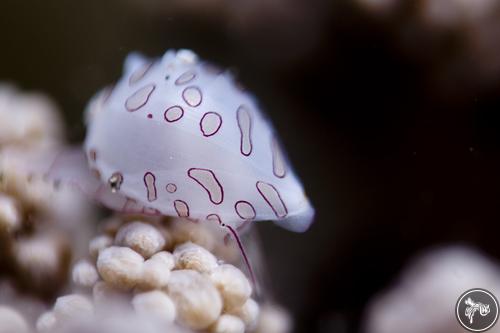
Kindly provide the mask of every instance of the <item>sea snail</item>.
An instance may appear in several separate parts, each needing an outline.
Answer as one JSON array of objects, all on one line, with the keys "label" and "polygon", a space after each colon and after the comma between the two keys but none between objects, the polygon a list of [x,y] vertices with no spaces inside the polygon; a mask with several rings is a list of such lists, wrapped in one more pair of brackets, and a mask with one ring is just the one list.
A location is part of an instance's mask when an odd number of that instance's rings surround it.
[{"label": "sea snail", "polygon": [[229,72],[222,72],[200,59],[190,50],[169,50],[158,60],[149,60],[137,54],[130,54],[125,61],[123,77],[111,88],[100,91],[89,103],[85,112],[88,130],[84,145],[85,162],[79,154],[67,155],[58,162],[59,166],[85,165],[86,170],[78,171],[56,166],[56,170],[66,169],[67,176],[85,178],[86,182],[78,181],[87,192],[92,192],[105,206],[122,212],[156,214],[185,217],[194,220],[212,220],[236,228],[247,221],[272,220],[279,225],[296,232],[305,231],[312,222],[314,211],[299,180],[291,168],[271,123],[260,110],[253,96],[240,89]]}]

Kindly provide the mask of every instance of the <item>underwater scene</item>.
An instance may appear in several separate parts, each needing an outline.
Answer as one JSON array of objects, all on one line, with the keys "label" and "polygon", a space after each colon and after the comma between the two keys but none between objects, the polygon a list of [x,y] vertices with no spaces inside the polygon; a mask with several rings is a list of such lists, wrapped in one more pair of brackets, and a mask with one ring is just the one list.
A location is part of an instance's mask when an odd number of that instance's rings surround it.
[{"label": "underwater scene", "polygon": [[310,333],[447,333],[500,332],[500,223],[500,0],[203,0],[5,1],[0,4],[0,333]]}]

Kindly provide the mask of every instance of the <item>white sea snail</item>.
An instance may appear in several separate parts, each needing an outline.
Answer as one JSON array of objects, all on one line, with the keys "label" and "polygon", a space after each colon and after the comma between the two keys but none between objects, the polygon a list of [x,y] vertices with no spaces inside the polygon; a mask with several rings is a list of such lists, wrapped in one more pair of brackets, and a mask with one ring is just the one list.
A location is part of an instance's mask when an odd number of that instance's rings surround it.
[{"label": "white sea snail", "polygon": [[101,91],[90,102],[85,113],[88,130],[84,145],[84,153],[74,152],[61,155],[51,168],[50,174],[60,179],[70,179],[110,208],[121,212],[176,216],[197,220],[211,220],[235,229],[248,221],[273,220],[279,225],[296,232],[305,231],[312,222],[314,210],[304,192],[303,187],[291,168],[270,121],[261,112],[253,96],[240,89],[229,72],[222,72],[205,62],[200,61],[191,50],[168,50],[161,59],[151,61],[137,54],[130,54],[125,61],[124,75],[112,88]]}]

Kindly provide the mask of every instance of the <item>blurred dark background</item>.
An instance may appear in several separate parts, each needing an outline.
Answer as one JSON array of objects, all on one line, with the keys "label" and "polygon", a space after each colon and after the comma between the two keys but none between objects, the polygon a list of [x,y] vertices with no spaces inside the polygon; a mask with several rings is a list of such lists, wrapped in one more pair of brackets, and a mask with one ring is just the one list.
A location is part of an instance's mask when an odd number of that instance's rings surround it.
[{"label": "blurred dark background", "polygon": [[316,223],[305,234],[293,234],[269,224],[259,225],[268,266],[276,299],[293,312],[297,332],[358,332],[367,301],[392,283],[408,260],[429,246],[451,243],[470,244],[499,260],[500,177],[500,0],[436,1],[359,0],[355,1],[297,0],[191,0],[25,1],[3,0],[0,6],[0,80],[14,82],[23,89],[43,91],[57,101],[67,121],[69,141],[78,142],[84,137],[82,110],[92,94],[121,75],[122,61],[129,52],[137,50],[151,56],[160,56],[168,48],[191,48],[203,58],[234,70],[242,83],[254,92],[273,121],[317,211]]}]

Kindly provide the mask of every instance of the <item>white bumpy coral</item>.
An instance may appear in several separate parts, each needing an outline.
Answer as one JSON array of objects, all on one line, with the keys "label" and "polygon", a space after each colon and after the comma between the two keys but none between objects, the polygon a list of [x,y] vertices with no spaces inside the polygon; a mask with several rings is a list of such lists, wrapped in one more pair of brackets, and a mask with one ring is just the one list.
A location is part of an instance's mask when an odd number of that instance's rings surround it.
[{"label": "white bumpy coral", "polygon": [[[460,333],[465,331],[459,324],[453,310],[461,294],[468,290],[479,286],[496,295],[500,295],[500,265],[473,249],[460,246],[452,246],[433,250],[417,258],[404,270],[393,286],[373,299],[369,304],[364,322],[365,332],[378,333],[387,333],[401,331],[408,333],[425,333],[429,332],[442,333]],[[499,332],[499,328],[495,325],[490,332]]]},{"label": "white bumpy coral", "polygon": [[[290,329],[290,321],[284,312],[275,307],[263,306],[252,298],[253,288],[245,274],[236,266],[223,260],[219,255],[229,258],[235,258],[234,252],[239,250],[232,246],[216,246],[220,238],[202,225],[188,221],[134,216],[130,217],[121,217],[117,216],[102,223],[102,234],[97,236],[90,242],[88,258],[77,262],[73,270],[73,282],[84,290],[93,287],[92,298],[97,315],[103,311],[121,312],[132,308],[135,316],[151,318],[165,327],[176,327],[191,331],[239,333],[245,332],[287,333]],[[54,320],[53,316],[46,314],[39,319],[39,326],[46,328],[50,322],[54,328],[60,320]],[[202,245],[209,245],[209,249]]]},{"label": "white bumpy coral", "polygon": [[71,253],[77,249],[76,243],[70,246],[71,234],[77,225],[79,238],[84,239],[86,224],[89,210],[83,198],[67,187],[58,187],[43,177],[43,169],[64,145],[62,138],[63,130],[62,123],[55,105],[50,99],[40,94],[20,92],[10,85],[0,84],[0,253],[2,267],[9,267],[4,273],[0,282],[9,281],[24,293],[28,292],[43,298],[55,296],[64,287],[67,280]]}]

